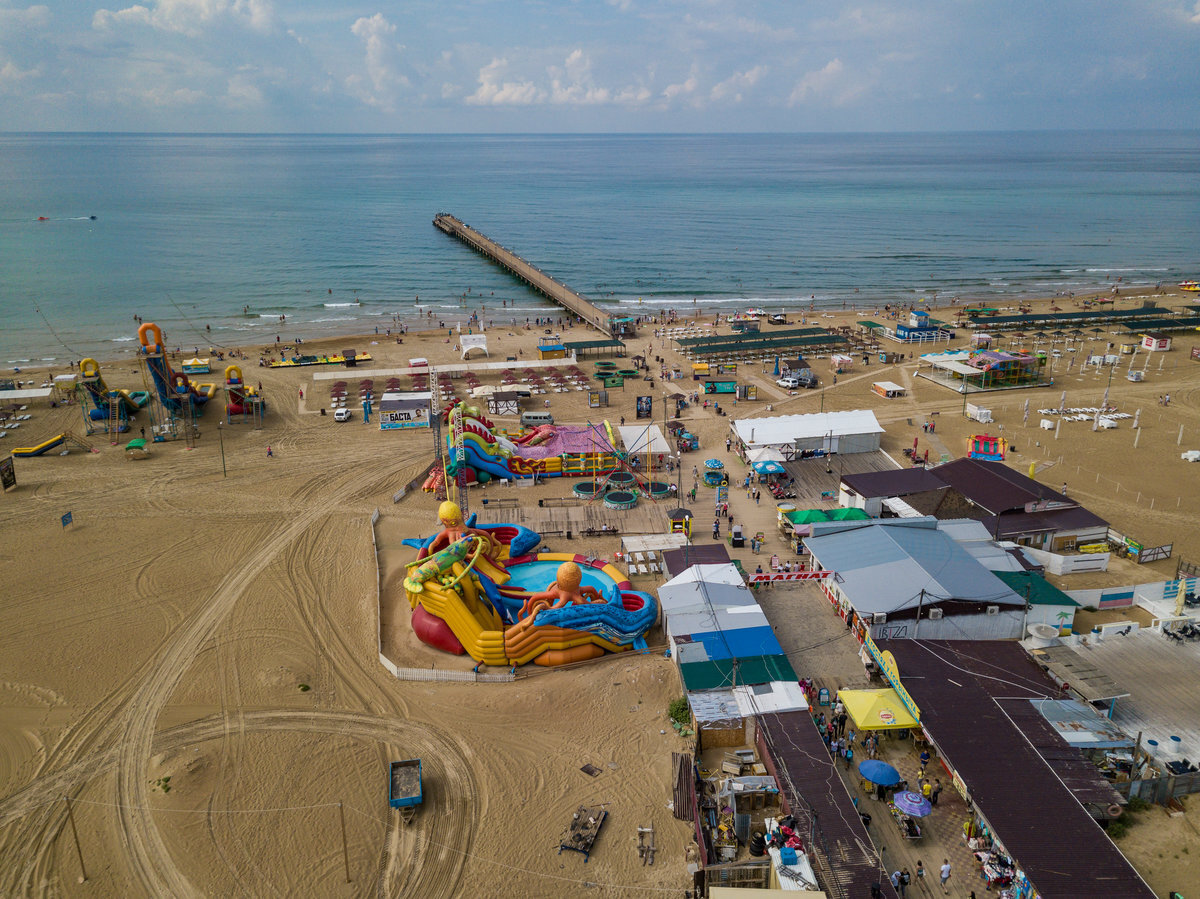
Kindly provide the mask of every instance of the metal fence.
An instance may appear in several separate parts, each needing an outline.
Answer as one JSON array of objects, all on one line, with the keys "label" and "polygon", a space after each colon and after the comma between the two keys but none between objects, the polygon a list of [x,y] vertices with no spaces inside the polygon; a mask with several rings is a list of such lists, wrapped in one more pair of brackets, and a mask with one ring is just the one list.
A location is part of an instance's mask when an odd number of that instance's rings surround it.
[{"label": "metal fence", "polygon": [[1113,784],[1117,791],[1127,798],[1137,798],[1165,806],[1172,799],[1195,793],[1200,793],[1200,771],[1179,775],[1169,775],[1161,777]]},{"label": "metal fence", "polygon": [[510,672],[477,672],[470,670],[422,668],[405,668],[397,667],[393,672],[398,679],[412,681],[464,682],[479,683],[505,683],[515,681],[516,676]]}]

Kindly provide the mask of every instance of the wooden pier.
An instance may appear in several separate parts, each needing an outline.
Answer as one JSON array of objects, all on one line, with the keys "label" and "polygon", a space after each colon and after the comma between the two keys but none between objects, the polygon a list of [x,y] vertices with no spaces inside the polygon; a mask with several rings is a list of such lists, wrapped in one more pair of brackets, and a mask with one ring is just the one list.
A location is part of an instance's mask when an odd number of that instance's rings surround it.
[{"label": "wooden pier", "polygon": [[615,336],[612,317],[583,296],[514,253],[451,215],[438,212],[433,221],[435,227],[447,234],[455,237],[502,267],[571,313],[611,337]]}]

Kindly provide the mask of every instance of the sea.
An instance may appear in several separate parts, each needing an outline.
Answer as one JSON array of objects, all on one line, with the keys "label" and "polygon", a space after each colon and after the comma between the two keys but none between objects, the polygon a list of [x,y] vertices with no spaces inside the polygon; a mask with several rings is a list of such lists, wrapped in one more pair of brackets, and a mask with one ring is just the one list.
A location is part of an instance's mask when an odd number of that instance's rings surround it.
[{"label": "sea", "polygon": [[0,366],[58,366],[86,356],[118,358],[135,353],[137,320],[157,323],[173,347],[255,349],[301,338],[450,325],[474,313],[494,326],[557,313],[557,309],[499,268],[432,226],[435,213],[450,212],[604,307],[643,315],[674,308],[681,317],[760,306],[771,311],[856,307],[866,309],[927,299],[995,302],[1179,281],[1200,277],[1200,131],[895,134],[369,136],[365,135],[0,134]]}]

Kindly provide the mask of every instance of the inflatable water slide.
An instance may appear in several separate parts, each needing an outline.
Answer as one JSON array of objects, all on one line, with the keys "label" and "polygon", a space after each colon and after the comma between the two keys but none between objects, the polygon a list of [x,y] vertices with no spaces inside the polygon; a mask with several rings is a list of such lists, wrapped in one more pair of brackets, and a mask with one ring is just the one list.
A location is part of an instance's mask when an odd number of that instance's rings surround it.
[{"label": "inflatable water slide", "polygon": [[89,412],[90,418],[95,421],[104,420],[109,415],[109,398],[116,398],[121,412],[127,416],[132,416],[148,402],[149,394],[145,391],[110,390],[101,373],[99,363],[90,357],[80,361],[81,384],[94,405],[94,409]]},{"label": "inflatable water slide", "polygon": [[448,530],[425,540],[405,540],[419,551],[404,582],[415,634],[425,643],[448,652],[467,655],[483,664],[505,667],[533,663],[545,666],[558,666],[631,649],[657,621],[658,605],[651,595],[631,589],[627,578],[613,565],[572,554],[534,553],[541,536],[519,525],[474,526],[474,515],[463,527],[457,505],[444,503],[439,513]]},{"label": "inflatable water slide", "polygon": [[215,395],[217,385],[192,383],[183,371],[175,372],[167,359],[167,352],[162,332],[156,324],[147,322],[139,328],[138,337],[159,398],[165,407],[174,412],[180,411],[183,405],[182,396],[190,396],[198,410]]},{"label": "inflatable water slide", "polygon": [[256,387],[244,383],[242,372],[238,365],[228,365],[225,370],[226,381],[225,386],[228,399],[226,408],[229,415],[240,415],[250,411],[248,398],[258,396]]}]

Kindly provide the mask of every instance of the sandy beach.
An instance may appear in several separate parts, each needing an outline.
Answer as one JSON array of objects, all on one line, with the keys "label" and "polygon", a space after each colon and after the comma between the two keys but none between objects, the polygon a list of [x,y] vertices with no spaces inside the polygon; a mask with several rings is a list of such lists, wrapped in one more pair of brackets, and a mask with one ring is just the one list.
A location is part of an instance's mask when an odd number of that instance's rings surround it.
[{"label": "sandy beach", "polygon": [[[682,693],[673,663],[658,652],[617,656],[563,670],[529,667],[511,684],[414,683],[394,679],[378,661],[379,607],[408,610],[399,581],[412,554],[399,541],[434,531],[436,500],[417,489],[393,503],[394,494],[429,468],[434,454],[429,432],[393,432],[320,414],[333,382],[312,377],[331,368],[259,368],[259,347],[244,347],[246,380],[262,383],[269,409],[262,430],[241,422],[217,429],[218,409],[206,411],[194,450],[178,441],[153,445],[150,459],[133,462],[102,433],[89,438],[97,451],[15,460],[18,485],[0,504],[6,623],[0,644],[0,895],[284,895],[543,896],[684,893],[692,826],[671,814],[671,752],[691,749],[669,726],[666,705]],[[1112,378],[1054,359],[1054,387],[984,395],[996,422],[983,427],[962,417],[963,397],[916,375],[917,363],[859,365],[832,384],[828,358],[815,363],[826,387],[789,396],[761,366],[739,365],[738,381],[759,385],[759,401],[728,406],[730,418],[872,407],[886,431],[882,448],[896,459],[918,437],[932,454],[963,455],[968,435],[986,430],[1009,439],[1011,466],[1067,491],[1117,529],[1149,544],[1174,543],[1172,559],[1061,581],[1068,589],[1169,579],[1179,558],[1200,561],[1200,533],[1194,528],[1197,466],[1179,460],[1181,451],[1200,448],[1200,363],[1188,357],[1200,334],[1176,332],[1173,350],[1150,359],[1143,382],[1126,381],[1124,361]],[[1151,810],[1120,846],[1161,894],[1200,876],[1185,848],[1200,848],[1194,824]],[[434,365],[458,361],[445,331],[304,341],[305,353],[356,346],[374,357],[346,381],[423,356]],[[389,760],[422,757],[427,800],[411,825],[399,825],[385,798]],[[1040,407],[1097,406],[1108,388],[1110,405],[1139,417],[1141,429],[1094,430],[1085,422],[1064,423],[1058,435],[1038,428]],[[610,391],[608,409],[588,409],[586,391],[549,397],[556,423],[633,419],[639,385]],[[576,806],[603,804],[611,814],[590,861],[555,850]],[[3,451],[81,427],[79,407],[35,404],[32,419],[4,440]],[[693,406],[683,416],[702,443],[685,467],[723,448],[729,419]],[[542,329],[489,329],[490,359],[532,358]],[[436,653],[397,628],[402,665],[470,670],[469,659]],[[755,507],[733,490],[736,516],[781,546],[768,506]],[[1190,296],[1123,287],[1117,309],[1152,299],[1171,308],[1192,305]],[[570,493],[569,478],[505,492],[527,504]],[[141,390],[141,376],[128,358],[102,367],[109,386]],[[687,369],[682,357],[644,326],[628,354],[649,351]],[[636,856],[637,827],[654,824],[659,852],[653,868]],[[807,323],[835,327],[871,317],[865,310],[814,312]],[[887,401],[869,390],[881,378],[903,384],[909,396]],[[612,554],[618,540],[575,541],[572,550]],[[1079,342],[1085,351],[1120,339],[1105,332]],[[656,421],[664,382],[654,379]],[[564,338],[586,340],[589,332],[575,327]]]}]

